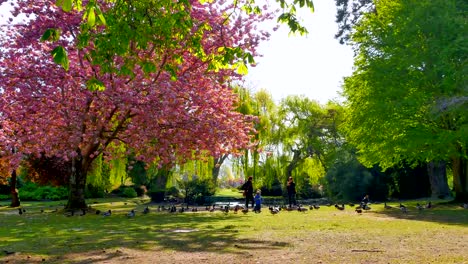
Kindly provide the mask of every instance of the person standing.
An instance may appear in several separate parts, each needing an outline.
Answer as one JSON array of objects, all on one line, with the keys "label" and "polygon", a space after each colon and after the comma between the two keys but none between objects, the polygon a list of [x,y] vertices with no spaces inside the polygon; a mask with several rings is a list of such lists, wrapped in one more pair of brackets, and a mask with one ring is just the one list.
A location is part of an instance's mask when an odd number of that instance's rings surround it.
[{"label": "person standing", "polygon": [[254,198],[255,202],[254,212],[256,213],[260,213],[261,211],[261,204],[262,202],[261,191],[259,190],[258,189]]},{"label": "person standing", "polygon": [[292,177],[290,177],[288,178],[287,187],[288,197],[289,203],[289,207],[292,207],[292,205],[297,205],[296,198],[296,186],[295,182],[294,182]]},{"label": "person standing", "polygon": [[245,203],[246,209],[248,209],[248,205],[250,200],[251,202],[252,207],[254,207],[253,187],[253,180],[252,176],[249,176],[248,181],[243,184],[242,189],[244,190],[245,198]]}]

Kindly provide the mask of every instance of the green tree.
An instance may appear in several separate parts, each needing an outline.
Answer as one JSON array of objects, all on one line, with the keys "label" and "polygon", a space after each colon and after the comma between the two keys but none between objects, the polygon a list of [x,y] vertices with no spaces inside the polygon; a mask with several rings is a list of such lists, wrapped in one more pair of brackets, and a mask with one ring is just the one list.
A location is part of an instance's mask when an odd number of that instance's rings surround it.
[{"label": "green tree", "polygon": [[[355,70],[352,76],[345,79],[344,93],[348,100],[349,112],[347,126],[349,140],[357,146],[361,161],[368,166],[378,164],[385,169],[406,161],[412,164],[424,163],[441,164],[448,161],[452,167],[454,178],[454,189],[457,199],[468,200],[468,108],[466,63],[468,45],[466,41],[467,28],[466,23],[467,1],[451,0],[382,0],[375,3],[375,12],[366,13],[355,27],[355,31],[352,35],[352,42],[356,51]],[[442,177],[446,175],[434,175],[431,177]],[[435,189],[445,189],[445,185]]]},{"label": "green tree", "polygon": [[320,164],[326,171],[331,163],[333,163],[336,149],[341,143],[341,138],[338,132],[338,127],[341,122],[342,109],[338,104],[330,103],[326,106],[319,105],[319,103],[304,97],[294,96],[289,96],[280,103],[279,117],[276,131],[274,136],[276,143],[282,146],[282,151],[288,158],[288,163],[286,166],[285,178],[292,176],[294,170],[308,158],[312,158],[320,162]]}]

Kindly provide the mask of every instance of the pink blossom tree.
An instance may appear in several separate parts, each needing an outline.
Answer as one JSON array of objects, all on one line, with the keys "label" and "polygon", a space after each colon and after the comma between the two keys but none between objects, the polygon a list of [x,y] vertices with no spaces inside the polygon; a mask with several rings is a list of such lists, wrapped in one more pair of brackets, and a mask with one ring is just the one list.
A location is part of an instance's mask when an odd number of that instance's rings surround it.
[{"label": "pink blossom tree", "polygon": [[[83,22],[83,12],[65,12],[52,1],[25,0],[17,2],[13,15],[24,14],[28,19],[22,24],[12,24],[6,27],[0,41],[4,49],[0,56],[0,131],[2,155],[8,155],[7,148],[14,147],[18,152],[17,157],[24,155],[55,157],[71,161],[72,167],[69,179],[70,195],[66,209],[86,208],[84,193],[87,173],[94,159],[101,154],[111,158],[117,152],[112,149],[122,145],[139,159],[148,162],[157,162],[163,167],[192,158],[206,151],[217,157],[246,147],[253,131],[252,118],[234,111],[237,98],[228,85],[242,77],[231,67],[212,67],[222,59],[227,59],[225,65],[238,63],[237,56],[227,56],[240,50],[256,56],[256,48],[261,40],[267,38],[267,34],[255,30],[255,24],[269,16],[248,15],[235,15],[234,6],[224,4],[189,2],[184,9],[170,1],[155,1],[167,6],[138,6],[139,1],[117,1],[113,3],[101,2],[101,10],[95,10],[95,16],[102,16],[105,26]],[[190,18],[178,17],[178,12],[189,12]],[[12,159],[11,166],[17,166],[20,159]]]}]

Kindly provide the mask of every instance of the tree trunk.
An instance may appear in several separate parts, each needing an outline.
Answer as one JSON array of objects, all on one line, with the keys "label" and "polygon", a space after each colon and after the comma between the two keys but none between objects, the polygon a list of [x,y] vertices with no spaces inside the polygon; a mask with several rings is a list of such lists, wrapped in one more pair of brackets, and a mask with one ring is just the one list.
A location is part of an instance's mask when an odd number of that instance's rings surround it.
[{"label": "tree trunk", "polygon": [[463,202],[467,202],[468,200],[468,160],[465,158],[459,157],[457,158],[453,158],[452,160],[453,180],[453,185],[455,193],[455,200],[458,201]]},{"label": "tree trunk", "polygon": [[219,174],[221,166],[224,161],[228,156],[228,154],[224,154],[220,157],[216,158],[214,158],[214,165],[212,171],[212,177],[213,183],[217,186]]},{"label": "tree trunk", "polygon": [[87,208],[84,192],[85,191],[86,181],[87,167],[81,154],[80,153],[77,157],[72,160],[72,170],[69,182],[69,195],[68,202],[65,208],[66,210],[70,210],[83,209]]},{"label": "tree trunk", "polygon": [[163,202],[165,197],[166,189],[167,182],[169,177],[169,170],[164,168],[163,168],[159,170],[158,170],[157,174],[153,181],[152,182],[152,187],[150,188],[150,192],[151,200],[154,202]]},{"label": "tree trunk", "polygon": [[11,174],[10,191],[11,189],[11,207],[16,207],[20,206],[20,202],[18,194],[18,190],[16,188],[17,178],[16,169],[14,169]]},{"label": "tree trunk", "polygon": [[431,188],[431,194],[433,198],[444,198],[450,196],[450,192],[448,184],[447,176],[446,171],[446,162],[442,161],[434,161],[427,163],[427,167]]},{"label": "tree trunk", "polygon": [[293,153],[293,158],[289,165],[287,167],[286,176],[286,180],[290,177],[292,177],[292,172],[296,167],[300,160],[300,154],[301,154],[300,150],[292,150],[294,154]]}]

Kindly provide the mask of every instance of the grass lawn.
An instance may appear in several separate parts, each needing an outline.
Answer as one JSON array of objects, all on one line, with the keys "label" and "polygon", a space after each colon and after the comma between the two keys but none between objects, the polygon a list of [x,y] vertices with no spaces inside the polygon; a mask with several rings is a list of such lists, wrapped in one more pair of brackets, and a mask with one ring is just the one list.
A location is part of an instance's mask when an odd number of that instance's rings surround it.
[{"label": "grass lawn", "polygon": [[[382,204],[374,204],[371,211],[358,214],[349,206],[342,212],[332,207],[323,206],[318,210],[310,210],[306,212],[286,211],[273,215],[264,207],[262,213],[224,213],[220,211],[208,212],[204,209],[199,211],[179,213],[157,212],[157,205],[141,199],[92,199],[87,202],[95,209],[103,210],[112,209],[113,213],[110,217],[95,214],[67,217],[60,210],[60,202],[38,203],[22,203],[27,212],[19,216],[17,209],[8,208],[5,202],[0,203],[0,261],[11,263],[240,263],[468,263],[468,211],[454,205],[435,204],[435,208],[419,211],[414,207],[415,203],[407,203],[409,210],[406,215],[398,209],[384,209]],[[130,209],[137,209],[137,216],[129,219],[126,215]],[[141,212],[147,204],[152,211],[145,216]]]}]

